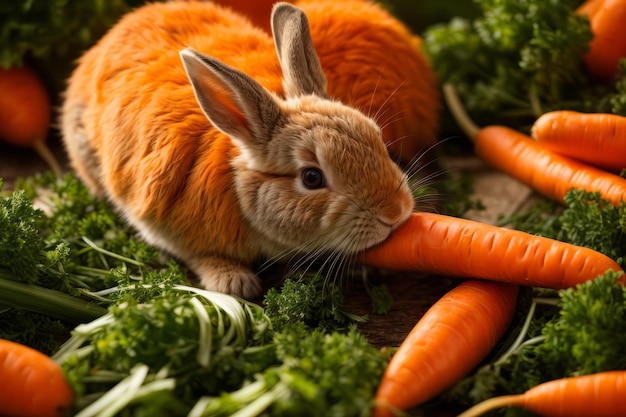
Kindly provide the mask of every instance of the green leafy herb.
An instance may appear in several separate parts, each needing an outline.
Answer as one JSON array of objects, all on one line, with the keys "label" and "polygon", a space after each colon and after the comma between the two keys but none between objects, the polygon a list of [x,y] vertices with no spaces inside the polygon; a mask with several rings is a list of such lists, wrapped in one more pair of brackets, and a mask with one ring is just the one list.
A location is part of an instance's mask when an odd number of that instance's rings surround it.
[{"label": "green leafy herb", "polygon": [[[134,238],[133,233],[107,203],[94,199],[72,174],[59,179],[47,174],[18,181],[18,191],[5,193],[0,201],[0,225],[10,238],[0,241],[0,336],[41,348],[61,364],[76,394],[75,412],[84,417],[100,415],[166,416],[243,415],[318,415],[326,412],[338,416],[368,415],[375,389],[388,360],[386,355],[369,344],[351,323],[363,319],[344,311],[342,291],[320,274],[290,277],[281,290],[270,290],[267,309],[234,297],[189,286],[185,269],[172,259],[159,262],[157,251]],[[390,302],[383,288],[373,287],[383,310]],[[21,245],[18,254],[11,253],[16,238]]]},{"label": "green leafy herb", "polygon": [[129,11],[133,5],[139,4],[139,1],[109,0],[82,1],[78,0],[59,0],[31,1],[9,1],[0,3],[0,67],[22,66],[25,62],[35,62],[45,71],[45,78],[49,80],[55,90],[60,91],[75,61],[85,49],[97,41],[111,25],[115,23],[123,13]]},{"label": "green leafy herb", "polygon": [[354,315],[346,311],[343,306],[344,297],[340,287],[327,282],[324,275],[317,273],[309,273],[302,275],[297,275],[287,278],[280,289],[271,287],[264,296],[265,312],[270,318],[275,328],[280,329],[287,325],[300,321],[310,328],[321,328],[329,331],[344,328],[352,321],[363,321],[367,318]]},{"label": "green leafy herb", "polygon": [[353,327],[346,333],[326,333],[318,329],[310,331],[302,322],[285,328],[275,334],[273,345],[276,353],[277,364],[256,375],[254,380],[237,391],[224,394],[217,398],[208,398],[198,403],[191,415],[209,417],[228,416],[236,412],[241,416],[265,415],[270,416],[369,416],[375,391],[387,363],[384,354],[371,346],[363,336]]},{"label": "green leafy herb", "polygon": [[458,17],[445,24],[433,25],[424,32],[424,49],[441,81],[449,82],[455,85],[474,120],[479,124],[504,124],[526,130],[533,120],[544,112],[559,108],[565,108],[583,111],[611,111],[608,96],[615,93],[611,86],[594,85],[587,76],[583,63],[583,56],[587,50],[592,35],[587,17],[576,14],[573,8],[580,2],[566,2],[555,0],[530,0],[521,2],[514,0],[474,0],[480,9],[480,15],[472,20]]}]

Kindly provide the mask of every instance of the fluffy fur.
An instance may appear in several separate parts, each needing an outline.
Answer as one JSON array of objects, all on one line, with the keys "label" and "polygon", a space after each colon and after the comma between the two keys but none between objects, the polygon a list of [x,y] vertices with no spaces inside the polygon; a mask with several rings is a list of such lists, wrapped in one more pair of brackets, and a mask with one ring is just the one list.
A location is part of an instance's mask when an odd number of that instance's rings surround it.
[{"label": "fluffy fur", "polygon": [[[312,38],[318,55],[327,78],[329,95],[359,109],[376,119],[383,128],[383,136],[392,154],[405,163],[409,163],[437,143],[441,99],[435,75],[427,59],[420,49],[421,38],[415,35],[400,21],[379,5],[369,0],[296,0],[292,2],[307,14]],[[217,0],[248,17],[255,25],[269,31],[268,18],[274,0],[257,0],[253,2],[238,0]]]},{"label": "fluffy fur", "polygon": [[[384,240],[414,209],[406,177],[388,156],[378,124],[357,110],[326,98],[326,80],[315,55],[303,13],[289,6],[274,9],[275,44],[266,32],[251,25],[244,17],[211,2],[190,2],[151,3],[125,16],[97,45],[85,54],[70,79],[61,119],[64,141],[74,169],[94,193],[110,199],[147,240],[185,260],[207,288],[252,298],[261,292],[260,282],[250,267],[254,261],[295,252],[332,251],[349,255]],[[310,190],[303,184],[302,173],[311,167],[322,171],[326,186]]]}]

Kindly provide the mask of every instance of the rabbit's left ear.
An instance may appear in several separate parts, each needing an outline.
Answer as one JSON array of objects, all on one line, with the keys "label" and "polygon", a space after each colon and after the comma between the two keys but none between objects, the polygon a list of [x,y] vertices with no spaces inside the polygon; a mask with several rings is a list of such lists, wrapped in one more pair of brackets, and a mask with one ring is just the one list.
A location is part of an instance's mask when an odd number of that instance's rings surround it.
[{"label": "rabbit's left ear", "polygon": [[184,68],[192,85],[197,100],[203,112],[215,127],[230,136],[240,147],[244,146],[251,149],[255,147],[262,149],[265,143],[272,139],[271,132],[274,126],[282,115],[280,108],[273,97],[258,83],[254,79],[214,58],[201,53],[191,48],[186,48],[180,52]]},{"label": "rabbit's left ear", "polygon": [[302,10],[288,3],[280,2],[273,7],[271,20],[273,36],[281,67],[283,72],[285,93],[289,97],[295,97],[303,95],[313,94],[323,98],[327,95],[326,90],[327,82],[311,38],[307,17]]}]

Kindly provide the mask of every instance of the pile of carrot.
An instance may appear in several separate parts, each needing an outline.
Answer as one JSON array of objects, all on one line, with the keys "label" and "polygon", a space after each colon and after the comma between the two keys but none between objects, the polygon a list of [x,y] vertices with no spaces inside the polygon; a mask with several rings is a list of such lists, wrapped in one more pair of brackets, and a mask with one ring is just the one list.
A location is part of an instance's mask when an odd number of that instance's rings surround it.
[{"label": "pile of carrot", "polygon": [[[555,143],[555,139],[539,139],[539,137],[567,137],[566,143],[558,148],[563,150],[577,146],[582,148],[595,146],[589,141],[585,142],[582,135],[568,135],[565,129],[546,128],[539,123],[534,130],[537,140],[511,128],[503,126],[488,126],[482,129],[475,125],[466,112],[453,86],[448,84],[443,86],[444,96],[450,110],[458,124],[474,143],[476,154],[489,165],[517,179],[544,195],[563,204],[565,195],[570,189],[582,189],[589,192],[599,192],[604,199],[617,206],[626,202],[626,178],[552,151],[548,147],[543,145],[544,141]],[[590,130],[597,133],[597,141],[604,141],[603,133],[611,136],[613,128],[604,121],[608,120],[595,115],[596,126],[588,124]],[[602,155],[609,153],[613,148],[607,145]],[[562,116],[556,114],[557,119],[565,120],[569,115]],[[623,125],[626,120],[617,119],[619,125]],[[584,126],[580,124],[577,129],[583,130]],[[621,139],[617,139],[612,143],[619,143]],[[617,148],[624,149],[622,144]],[[571,123],[575,124],[575,120],[571,119]],[[579,154],[586,153],[583,149]],[[547,135],[550,129],[554,131]]]},{"label": "pile of carrot", "polygon": [[61,417],[67,412],[73,402],[73,393],[59,365],[46,355],[29,347],[8,340],[0,339],[0,380],[2,384],[0,391],[0,415],[10,417]]}]

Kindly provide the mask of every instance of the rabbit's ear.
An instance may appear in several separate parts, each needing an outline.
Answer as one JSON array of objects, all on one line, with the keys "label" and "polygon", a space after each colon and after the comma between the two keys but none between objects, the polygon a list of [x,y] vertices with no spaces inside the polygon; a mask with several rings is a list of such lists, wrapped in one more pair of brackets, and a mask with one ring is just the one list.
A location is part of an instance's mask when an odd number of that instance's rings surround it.
[{"label": "rabbit's ear", "polygon": [[247,75],[227,65],[216,59],[203,54],[191,48],[186,48],[180,52],[184,68],[191,83],[197,100],[202,110],[214,126],[241,144],[241,140],[248,145],[261,145],[271,138],[271,130],[281,116],[281,111],[274,98],[258,83]]},{"label": "rabbit's ear", "polygon": [[288,97],[295,97],[300,95],[313,94],[326,98],[326,91],[327,81],[312,41],[307,18],[303,11],[288,3],[281,2],[274,5],[272,12],[272,30],[276,47],[284,78],[284,84],[285,92]]}]

